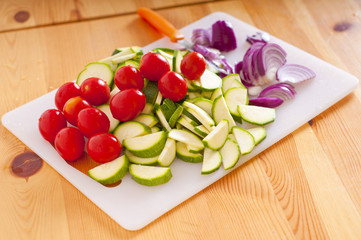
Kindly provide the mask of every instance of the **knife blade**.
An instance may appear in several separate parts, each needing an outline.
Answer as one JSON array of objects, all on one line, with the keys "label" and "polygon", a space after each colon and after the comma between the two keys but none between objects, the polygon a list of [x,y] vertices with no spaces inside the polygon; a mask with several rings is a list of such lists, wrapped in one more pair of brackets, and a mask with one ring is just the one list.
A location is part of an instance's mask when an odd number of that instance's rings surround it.
[{"label": "knife blade", "polygon": [[[167,36],[173,42],[175,42],[181,45],[185,48],[190,51],[194,51],[193,48],[193,44],[186,40],[184,35],[176,28],[166,19],[151,9],[143,7],[137,10],[137,14],[143,19],[147,22],[159,32],[160,32]],[[227,75],[230,74],[218,65],[218,64],[211,60],[205,57],[207,64],[211,65],[217,69],[218,71]]]}]

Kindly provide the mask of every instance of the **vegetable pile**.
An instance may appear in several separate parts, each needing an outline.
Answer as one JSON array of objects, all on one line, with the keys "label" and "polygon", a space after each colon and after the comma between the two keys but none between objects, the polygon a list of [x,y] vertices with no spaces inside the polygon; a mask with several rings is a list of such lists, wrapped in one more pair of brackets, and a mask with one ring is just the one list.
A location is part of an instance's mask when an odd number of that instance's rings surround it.
[{"label": "vegetable pile", "polygon": [[[67,82],[59,88],[55,96],[56,109],[48,109],[39,117],[39,129],[42,136],[53,145],[61,157],[67,161],[76,161],[82,157],[85,147],[91,159],[102,164],[88,171],[89,176],[105,185],[120,181],[128,172],[136,182],[143,185],[152,186],[166,183],[171,179],[172,175],[170,166],[176,157],[184,162],[197,163],[202,162],[201,174],[209,174],[219,169],[222,164],[225,170],[233,168],[237,163],[241,155],[249,154],[266,136],[265,125],[275,121],[275,108],[285,101],[293,98],[296,92],[292,84],[314,78],[314,73],[306,67],[293,64],[285,65],[286,54],[280,46],[265,41],[265,36],[261,34],[246,38],[251,45],[240,63],[233,68],[220,53],[233,50],[237,47],[235,36],[231,24],[226,21],[218,21],[209,29],[196,29],[192,38],[195,52],[164,48],[157,48],[144,55],[140,47],[117,48],[111,56],[97,62],[89,63],[79,75],[76,82]],[[214,67],[207,65],[205,59],[214,62],[227,73],[217,71]],[[250,99],[249,95],[256,90],[257,97]]]}]

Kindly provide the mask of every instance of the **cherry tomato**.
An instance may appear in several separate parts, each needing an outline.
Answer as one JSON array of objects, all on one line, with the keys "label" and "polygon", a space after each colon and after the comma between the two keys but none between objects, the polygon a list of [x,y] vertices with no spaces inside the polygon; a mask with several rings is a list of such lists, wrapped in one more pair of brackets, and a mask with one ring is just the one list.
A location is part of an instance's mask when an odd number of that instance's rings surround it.
[{"label": "cherry tomato", "polygon": [[90,157],[95,161],[101,163],[105,163],[113,160],[117,158],[121,153],[122,147],[120,143],[117,138],[113,135],[109,133],[99,133],[94,135],[88,140],[87,147],[87,151]]},{"label": "cherry tomato", "polygon": [[149,52],[142,57],[140,63],[140,71],[143,77],[151,81],[158,81],[163,75],[169,71],[170,71],[170,66],[166,58],[160,54],[158,53]]},{"label": "cherry tomato", "polygon": [[124,90],[130,88],[135,88],[141,90],[144,86],[144,80],[139,70],[136,68],[132,66],[127,65],[127,66],[120,67],[116,72],[114,77],[115,85],[119,88],[117,89]]},{"label": "cherry tomato", "polygon": [[63,110],[63,107],[66,102],[67,101],[71,98],[74,97],[79,96],[81,95],[80,88],[76,83],[72,82],[70,82],[63,84],[57,91],[55,97],[55,104],[57,108],[61,111]]},{"label": "cherry tomato", "polygon": [[81,96],[91,104],[95,106],[97,106],[105,103],[109,100],[110,94],[110,89],[106,82],[103,80],[99,78],[93,77],[87,79],[81,84],[80,88],[81,92]]},{"label": "cherry tomato", "polygon": [[163,77],[159,80],[158,85],[159,90],[163,97],[171,99],[173,101],[179,101],[185,97],[187,92],[187,85],[185,79],[179,74],[175,72],[171,71],[163,75]]},{"label": "cherry tomato", "polygon": [[49,109],[42,113],[42,114],[39,119],[39,128],[40,132],[44,139],[52,143],[53,143],[56,135],[59,131],[67,126],[67,122],[65,117],[59,110],[55,109]]},{"label": "cherry tomato", "polygon": [[122,122],[131,120],[138,116],[139,114],[143,109],[145,105],[146,101],[145,95],[140,91],[137,89],[128,89],[121,91],[114,95],[110,103],[110,109],[112,114],[115,119],[117,119]]},{"label": "cherry tomato", "polygon": [[73,127],[66,127],[59,131],[56,136],[54,142],[55,148],[61,157],[67,161],[74,161],[80,158],[82,155],[84,151],[85,143],[84,137],[81,132],[77,129]]},{"label": "cherry tomato", "polygon": [[97,133],[106,132],[108,132],[110,127],[110,122],[106,114],[100,110],[96,108],[85,108],[79,112],[77,119],[77,126],[84,136],[88,138]]},{"label": "cherry tomato", "polygon": [[182,73],[187,79],[192,80],[196,80],[200,78],[204,72],[206,68],[206,62],[204,58],[200,53],[196,52],[191,52],[184,57],[181,62],[181,71]]},{"label": "cherry tomato", "polygon": [[79,96],[69,99],[65,104],[63,110],[64,115],[67,121],[71,124],[75,126],[77,126],[77,117],[79,112],[83,109],[92,107],[88,102],[81,97]]}]

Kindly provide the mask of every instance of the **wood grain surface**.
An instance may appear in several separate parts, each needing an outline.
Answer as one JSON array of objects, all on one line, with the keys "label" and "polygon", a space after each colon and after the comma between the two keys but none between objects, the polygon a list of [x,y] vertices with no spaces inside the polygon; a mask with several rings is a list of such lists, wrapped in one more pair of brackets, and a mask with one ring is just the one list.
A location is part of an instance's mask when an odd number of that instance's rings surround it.
[{"label": "wood grain surface", "polygon": [[[359,86],[354,92],[312,120],[247,163],[167,213],[143,229],[136,231],[127,231],[118,225],[46,163],[37,173],[27,178],[18,177],[10,172],[13,159],[20,154],[30,150],[1,125],[0,130],[0,200],[0,239],[258,239],[361,239],[361,90]],[[356,0],[309,0],[199,1],[94,1],[77,1],[73,0],[55,1],[17,1],[3,0],[0,4],[0,46],[1,52],[0,65],[1,91],[0,116],[9,111],[58,87],[63,83],[74,79],[85,64],[110,54],[114,48],[133,45],[144,46],[163,36],[144,23],[134,12],[139,6],[157,7],[158,12],[180,28],[213,12],[222,11],[259,28],[316,56],[356,76],[361,79],[361,18],[361,3]],[[14,15],[21,10],[28,11],[31,15],[23,23],[15,22]]]}]

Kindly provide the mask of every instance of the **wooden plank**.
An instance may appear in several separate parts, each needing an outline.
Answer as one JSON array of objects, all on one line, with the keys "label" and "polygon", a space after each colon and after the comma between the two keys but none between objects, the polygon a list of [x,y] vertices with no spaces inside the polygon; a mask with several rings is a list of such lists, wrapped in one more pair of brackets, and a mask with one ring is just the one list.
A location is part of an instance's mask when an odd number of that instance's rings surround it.
[{"label": "wooden plank", "polygon": [[210,0],[169,0],[165,1],[159,0],[150,0],[146,1],[138,0],[124,0],[120,1],[116,0],[87,0],[83,1],[73,0],[64,0],[60,1],[54,0],[45,1],[39,0],[21,0],[17,1],[5,0],[0,2],[0,13],[2,17],[0,19],[0,32],[33,27],[44,26],[63,23],[67,23],[77,21],[114,16],[125,14],[135,13],[139,7],[147,7],[156,9],[163,8],[168,8],[177,6],[197,4],[212,1]]},{"label": "wooden plank", "polygon": [[[306,125],[270,148],[247,164],[241,167],[158,219],[142,230],[130,232],[120,227],[70,184],[46,164],[33,176],[27,180],[12,176],[9,169],[12,159],[24,150],[25,146],[1,126],[0,150],[3,156],[0,160],[0,180],[1,194],[0,211],[5,218],[0,219],[0,239],[23,238],[46,239],[160,239],[165,237],[173,239],[214,239],[265,238],[269,239],[346,238],[350,239],[359,237],[361,200],[360,193],[360,129],[358,117],[361,109],[359,93],[355,92],[313,120],[312,127]],[[86,63],[102,58],[110,54],[114,48],[131,45],[142,46],[162,37],[135,15],[117,17],[4,33],[0,33],[0,45],[2,52],[0,71],[3,80],[0,110],[1,115],[8,111],[50,91],[65,82],[73,80]],[[360,7],[352,0],[338,1],[276,1],[271,6],[265,1],[226,1],[162,10],[158,12],[170,20],[178,27],[182,27],[214,11],[223,11],[269,32],[360,77],[361,73],[357,67],[361,62],[355,39],[360,39],[360,31],[355,30],[360,22],[359,18],[352,18],[353,23],[351,29],[337,34],[332,29],[333,24],[354,11],[360,11]],[[333,10],[327,4],[346,9],[344,14],[329,17]],[[323,8],[330,12],[322,14]],[[349,53],[354,48],[356,53]]]}]

